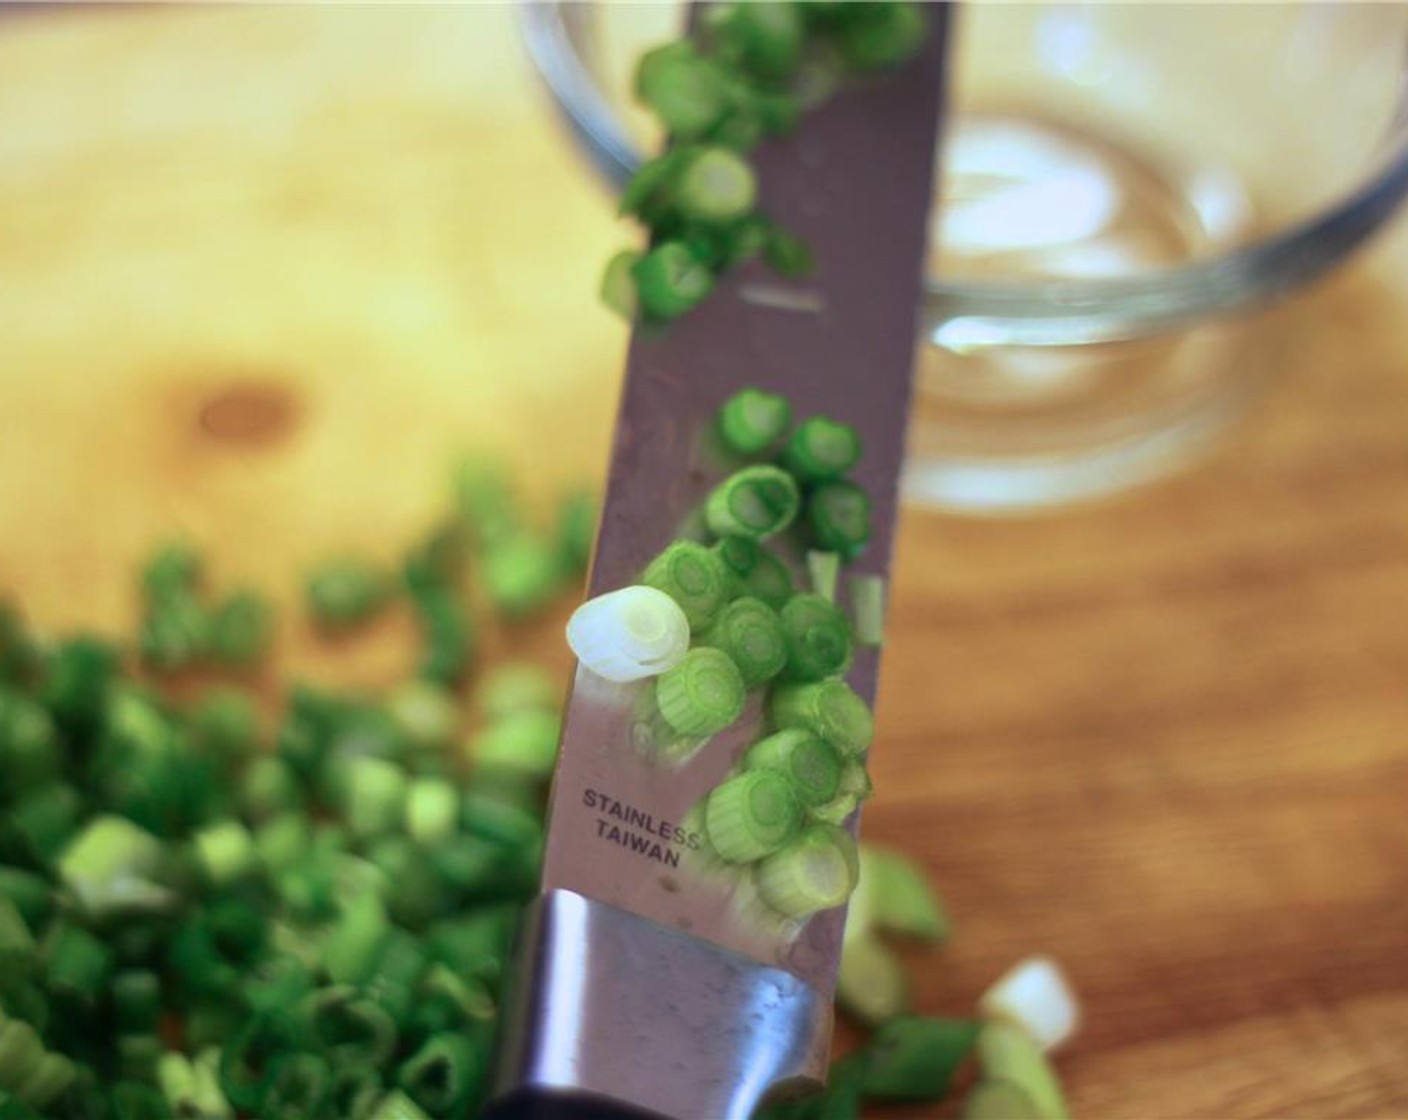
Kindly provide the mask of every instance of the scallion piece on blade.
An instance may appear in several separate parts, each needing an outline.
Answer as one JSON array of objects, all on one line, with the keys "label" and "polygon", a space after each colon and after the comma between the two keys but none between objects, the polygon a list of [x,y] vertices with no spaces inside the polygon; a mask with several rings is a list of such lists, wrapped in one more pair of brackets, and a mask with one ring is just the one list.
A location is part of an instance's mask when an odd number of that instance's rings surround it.
[{"label": "scallion piece on blade", "polygon": [[1057,964],[1048,957],[1033,957],[1020,962],[995,982],[979,1000],[979,1012],[984,1018],[1011,1022],[1023,1028],[1043,1050],[1052,1050],[1068,1040],[1076,1031],[1079,1019],[1079,1007],[1069,982]]},{"label": "scallion piece on blade", "polygon": [[782,623],[777,612],[760,599],[745,596],[728,603],[713,624],[699,637],[702,644],[719,649],[733,661],[748,688],[771,680],[784,668],[788,655]]},{"label": "scallion piece on blade", "polygon": [[600,286],[600,297],[607,307],[628,321],[633,320],[637,313],[639,306],[634,270],[643,255],[636,250],[622,250],[611,257],[603,273]]},{"label": "scallion piece on blade", "polygon": [[690,541],[676,541],[663,550],[646,568],[641,580],[642,584],[658,589],[674,600],[684,612],[692,631],[702,631],[712,622],[729,598],[731,583],[728,572],[718,555],[703,545]]},{"label": "scallion piece on blade", "polygon": [[815,265],[810,249],[800,238],[774,225],[769,225],[763,250],[766,261],[778,273],[786,279],[801,279],[813,272]]},{"label": "scallion piece on blade", "polygon": [[838,827],[817,823],[809,827],[797,838],[762,860],[757,869],[756,882],[760,896],[771,908],[786,918],[799,918],[844,904],[854,888],[857,877],[855,843],[851,835]]},{"label": "scallion piece on blade", "polygon": [[983,1079],[974,1084],[964,1102],[960,1115],[963,1120],[1044,1120],[1037,1106],[1022,1088],[1007,1080]]},{"label": "scallion piece on blade", "polygon": [[806,559],[808,572],[813,592],[830,602],[835,601],[840,568],[840,557],[837,553],[812,550],[807,550]]},{"label": "scallion piece on blade", "polygon": [[870,513],[871,509],[869,498],[861,488],[845,479],[823,483],[809,494],[806,509],[806,521],[813,539],[820,548],[838,553],[844,561],[853,560],[863,550],[871,535]]},{"label": "scallion piece on blade", "polygon": [[576,610],[565,628],[568,644],[584,667],[609,681],[626,682],[657,676],[679,664],[690,646],[690,623],[682,607],[667,592],[651,586],[632,586],[590,599]]},{"label": "scallion piece on blade", "polygon": [[728,222],[742,217],[751,211],[756,203],[757,181],[751,165],[735,152],[723,147],[707,146],[692,152],[679,173],[675,186],[675,203],[684,217],[709,222]]},{"label": "scallion piece on blade", "polygon": [[834,480],[846,474],[859,461],[862,451],[861,439],[854,428],[824,416],[813,416],[801,422],[793,432],[783,453],[782,462],[802,483],[814,484]]},{"label": "scallion piece on blade", "polygon": [[773,693],[770,704],[770,715],[777,728],[802,727],[811,730],[849,756],[859,756],[867,750],[872,740],[874,731],[873,717],[866,703],[842,681],[829,680],[821,682],[780,686]]},{"label": "scallion piece on blade", "polygon": [[877,648],[883,644],[886,580],[881,576],[865,574],[851,577],[851,584],[854,631],[857,643],[863,646]]},{"label": "scallion piece on blade", "polygon": [[916,55],[923,45],[928,30],[922,3],[883,2],[856,6],[854,17],[846,21],[838,39],[845,62],[858,70],[879,70],[898,66]]},{"label": "scallion piece on blade", "polygon": [[310,573],[305,583],[305,603],[313,621],[320,627],[331,630],[353,627],[370,619],[388,602],[391,591],[391,583],[387,576],[370,563],[354,557],[339,557],[324,562]]},{"label": "scallion piece on blade", "polygon": [[711,39],[722,55],[750,74],[766,81],[775,82],[790,78],[798,68],[805,43],[805,27],[800,5],[780,3],[743,3],[724,3],[706,9],[706,25]]},{"label": "scallion piece on blade", "polygon": [[735,722],[742,712],[746,691],[739,669],[725,653],[709,647],[699,647],[689,651],[678,665],[657,678],[655,688],[656,702],[665,721],[677,733],[687,736],[707,736],[717,733]]},{"label": "scallion piece on blade", "polygon": [[870,844],[862,844],[860,850],[860,887],[852,909],[864,910],[865,921],[876,929],[937,943],[946,940],[950,931],[949,919],[921,868],[906,856],[894,850]]},{"label": "scallion piece on blade", "polygon": [[754,388],[746,388],[732,395],[722,406],[718,415],[718,430],[724,445],[731,451],[739,455],[750,456],[765,453],[780,440],[790,424],[792,412],[790,404],[785,397]]},{"label": "scallion piece on blade", "polygon": [[731,574],[742,579],[752,572],[759,562],[762,549],[758,542],[752,538],[732,536],[723,538],[714,544],[713,550]]},{"label": "scallion piece on blade", "polygon": [[646,52],[639,61],[635,75],[634,90],[637,98],[655,113],[667,132],[678,139],[688,139],[704,135],[724,116],[729,106],[727,82],[720,68],[713,62],[700,56],[689,42],[679,41]]},{"label": "scallion piece on blade", "polygon": [[450,1116],[465,1108],[478,1092],[484,1071],[483,1057],[462,1034],[446,1032],[430,1038],[402,1064],[397,1073],[397,1083],[407,1095],[430,1114],[436,1116]]},{"label": "scallion piece on blade", "polygon": [[636,283],[640,306],[646,315],[657,320],[669,320],[679,317],[701,303],[713,290],[714,278],[709,268],[698,260],[681,241],[665,241],[646,253],[631,269]]},{"label": "scallion piece on blade", "polygon": [[706,500],[706,519],[711,530],[720,536],[743,536],[761,540],[787,528],[798,515],[801,500],[796,482],[787,472],[770,465],[756,465],[741,469],[718,485]]},{"label": "scallion piece on blade", "polygon": [[723,783],[711,792],[706,803],[704,817],[709,840],[715,852],[724,860],[735,863],[751,863],[775,851],[795,834],[801,822],[801,805],[789,781],[776,771],[763,769],[745,772]]},{"label": "scallion piece on blade", "polygon": [[891,1019],[880,1027],[870,1044],[871,1057],[864,1088],[867,1096],[896,1100],[937,1100],[947,1094],[954,1073],[971,1051],[979,1035],[979,1026],[975,1021],[912,1016]]},{"label": "scallion piece on blade", "polygon": [[1041,1120],[1066,1120],[1069,1114],[1059,1080],[1037,1042],[1021,1027],[1003,1021],[988,1021],[977,1031],[977,1059],[984,1078],[1006,1081],[1018,1087],[1033,1103]]},{"label": "scallion piece on blade", "polygon": [[862,935],[846,939],[843,945],[836,989],[836,999],[843,1009],[867,1026],[875,1026],[907,1011],[910,1003],[909,987],[902,961],[888,946],[873,936]]},{"label": "scallion piece on blade", "polygon": [[778,772],[788,779],[801,802],[808,807],[824,804],[836,796],[840,788],[843,764],[837,749],[808,730],[791,728],[774,733],[751,746],[742,758],[743,765],[747,770],[766,769]]},{"label": "scallion piece on blade", "polygon": [[781,610],[794,594],[794,583],[791,572],[783,561],[775,553],[762,548],[755,563],[743,580],[744,592],[761,600],[776,610]]},{"label": "scallion piece on blade", "polygon": [[275,1059],[273,1071],[263,1098],[259,1112],[260,1117],[269,1120],[301,1120],[322,1115],[331,1096],[332,1076],[326,1060],[315,1054],[302,1052],[282,1055]]},{"label": "scallion piece on blade", "polygon": [[623,190],[618,207],[619,215],[635,215],[648,226],[669,214],[673,204],[673,183],[692,151],[688,145],[676,145],[662,154],[642,164]]},{"label": "scallion piece on blade", "polygon": [[477,770],[513,774],[532,779],[541,779],[550,776],[556,760],[561,720],[554,711],[525,710],[501,718],[482,730],[470,743],[469,752]]},{"label": "scallion piece on blade", "polygon": [[872,785],[863,760],[855,756],[846,760],[842,772],[840,790],[834,799],[813,809],[813,814],[817,819],[833,824],[843,824],[860,805],[872,795]]},{"label": "scallion piece on blade", "polygon": [[817,681],[844,674],[851,664],[852,646],[849,623],[844,614],[831,602],[820,595],[803,593],[795,596],[783,607],[780,615],[787,652],[786,674],[793,680]]}]

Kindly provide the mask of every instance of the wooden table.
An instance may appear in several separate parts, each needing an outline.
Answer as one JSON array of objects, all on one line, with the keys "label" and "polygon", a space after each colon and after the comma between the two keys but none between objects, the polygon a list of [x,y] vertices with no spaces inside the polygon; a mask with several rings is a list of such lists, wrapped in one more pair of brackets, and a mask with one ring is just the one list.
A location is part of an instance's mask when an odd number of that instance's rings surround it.
[{"label": "wooden table", "polygon": [[[1300,305],[1298,319],[1314,324],[1273,400],[1217,460],[1182,478],[1092,510],[988,524],[908,511],[901,541],[868,835],[918,854],[947,893],[958,929],[950,948],[912,956],[922,1010],[961,1013],[1000,970],[1023,953],[1050,952],[1067,965],[1087,1004],[1085,1031],[1062,1063],[1077,1113],[1087,1117],[1408,1116],[1408,343],[1401,290],[1384,278],[1405,255],[1387,246]],[[534,492],[602,468],[624,333],[592,299],[597,267],[618,238],[608,200],[569,151],[528,79],[506,8],[296,8],[67,13],[19,18],[0,25],[0,580],[47,626],[127,625],[133,612],[130,568],[153,541],[179,527],[214,552],[219,579],[251,579],[291,599],[298,567],[336,545],[394,552],[435,508],[445,457],[465,443],[492,444],[523,465]],[[384,640],[329,655],[290,629],[283,663],[346,680],[377,681],[405,660],[405,634],[390,626]],[[562,653],[550,626],[529,642]]]}]

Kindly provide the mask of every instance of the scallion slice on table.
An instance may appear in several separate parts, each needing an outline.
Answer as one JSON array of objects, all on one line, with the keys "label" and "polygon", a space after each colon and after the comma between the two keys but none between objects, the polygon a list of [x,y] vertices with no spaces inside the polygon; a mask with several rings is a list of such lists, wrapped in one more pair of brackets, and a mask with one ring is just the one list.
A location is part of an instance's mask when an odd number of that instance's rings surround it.
[{"label": "scallion slice on table", "polygon": [[751,863],[775,851],[792,837],[801,823],[802,807],[789,781],[774,770],[761,769],[742,773],[715,788],[706,801],[704,819],[709,841],[716,853],[724,860],[735,863]]},{"label": "scallion slice on table", "polygon": [[718,415],[718,429],[725,446],[734,453],[746,456],[762,454],[770,449],[781,439],[791,422],[792,407],[785,397],[754,388],[746,388],[736,393],[723,404]]},{"label": "scallion slice on table", "polygon": [[797,516],[801,501],[796,481],[786,472],[769,464],[743,468],[719,484],[709,496],[706,503],[706,519],[711,530],[720,536],[744,536],[760,540],[786,529]]},{"label": "scallion slice on table", "polygon": [[817,594],[802,593],[795,596],[783,607],[780,617],[787,650],[787,674],[790,679],[802,681],[817,681],[844,674],[851,664],[853,650],[849,623],[843,613],[831,602]]},{"label": "scallion slice on table", "polygon": [[854,428],[824,416],[812,416],[801,422],[793,432],[787,443],[782,459],[783,465],[802,482],[812,484],[829,481],[842,477],[859,461],[862,451],[860,437]]},{"label": "scallion slice on table", "polygon": [[800,727],[810,730],[835,746],[846,755],[858,756],[868,749],[874,733],[873,716],[865,702],[842,681],[830,680],[820,682],[780,686],[774,691],[769,708],[771,719],[777,728]]},{"label": "scallion slice on table", "polygon": [[742,712],[746,691],[743,679],[736,665],[725,653],[711,647],[696,647],[688,652],[678,665],[656,678],[655,699],[661,715],[670,728],[681,735],[696,737],[713,735],[735,722]]},{"label": "scallion slice on table", "polygon": [[755,873],[760,897],[774,910],[785,917],[798,918],[843,904],[855,886],[857,875],[857,863],[854,839],[845,830],[826,824],[814,824],[806,829],[800,836],[760,862]]},{"label": "scallion slice on table", "polygon": [[[847,938],[843,944],[836,988],[836,999],[847,1012],[867,1025],[875,1026],[907,1011],[910,1003],[910,990],[901,959],[876,936],[862,934]],[[848,913],[847,926],[849,931],[851,920]]]},{"label": "scallion slice on table", "polygon": [[953,1075],[972,1050],[979,1037],[979,1024],[972,1020],[906,1016],[893,1019],[881,1026],[869,1046],[870,1058],[864,1088],[866,1095],[893,1100],[932,1100],[942,1098],[948,1091]]},{"label": "scallion slice on table", "polygon": [[921,868],[902,853],[873,844],[862,844],[860,848],[860,880],[856,894],[852,901],[847,930],[849,935],[853,924],[860,932],[872,929],[935,943],[945,941],[950,931],[950,922],[941,902],[930,886]]},{"label": "scallion slice on table", "polygon": [[1043,1120],[1043,1114],[1028,1094],[1019,1086],[1008,1080],[983,1079],[974,1084],[963,1104],[961,1114],[962,1120]]},{"label": "scallion slice on table", "polygon": [[391,584],[387,576],[365,561],[350,556],[332,559],[321,564],[310,573],[305,584],[305,601],[309,614],[318,626],[329,629],[350,628],[370,619],[389,601]]},{"label": "scallion slice on table", "polygon": [[791,728],[774,733],[750,747],[741,762],[746,770],[767,769],[780,773],[788,779],[801,802],[808,807],[824,804],[836,796],[840,788],[843,766],[842,760],[836,748],[809,731],[798,728]]},{"label": "scallion slice on table", "polygon": [[777,612],[757,598],[743,596],[726,605],[717,619],[700,637],[700,643],[718,648],[733,661],[742,676],[745,686],[752,687],[766,682],[781,672],[788,660],[788,650],[784,635],[783,624]]},{"label": "scallion slice on table", "polygon": [[848,561],[858,556],[870,539],[870,501],[864,490],[846,479],[823,483],[808,495],[805,518],[815,543],[824,550],[835,552]]},{"label": "scallion slice on table", "polygon": [[857,70],[876,70],[889,68],[911,58],[922,46],[927,31],[922,3],[881,3],[855,5],[842,29],[838,43],[845,61]]},{"label": "scallion slice on table", "polygon": [[627,682],[656,676],[678,665],[689,649],[690,621],[675,598],[655,586],[633,586],[599,596],[578,607],[565,628],[568,644],[585,668],[610,681]]},{"label": "scallion slice on table", "polygon": [[1078,1028],[1079,1008],[1073,990],[1058,965],[1048,957],[1035,957],[1021,961],[995,982],[979,1000],[979,1011],[987,1019],[1011,1022],[1023,1028],[1043,1050],[1051,1050],[1068,1040]]},{"label": "scallion slice on table", "polygon": [[703,630],[713,621],[729,597],[731,581],[720,557],[704,545],[689,541],[677,541],[669,546],[648,565],[642,577],[642,583],[662,591],[676,602],[683,611],[693,632]]},{"label": "scallion slice on table", "polygon": [[1032,1102],[1041,1120],[1066,1120],[1069,1114],[1060,1084],[1039,1045],[1022,1027],[1004,1021],[990,1021],[983,1024],[977,1035],[977,1056],[983,1078],[1008,1082],[1019,1088]]}]

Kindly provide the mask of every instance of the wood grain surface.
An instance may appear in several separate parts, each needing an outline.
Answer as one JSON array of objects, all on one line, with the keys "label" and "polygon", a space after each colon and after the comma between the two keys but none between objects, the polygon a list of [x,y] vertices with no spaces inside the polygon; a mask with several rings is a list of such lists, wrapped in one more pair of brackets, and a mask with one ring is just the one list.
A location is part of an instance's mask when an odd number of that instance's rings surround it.
[{"label": "wood grain surface", "polygon": [[[1386,246],[1298,304],[1280,323],[1299,332],[1276,393],[1217,458],[1181,478],[1094,508],[1038,519],[975,523],[908,510],[902,524],[868,835],[917,853],[949,897],[958,935],[941,953],[911,953],[921,1010],[958,1013],[1015,957],[1045,951],[1064,961],[1086,1001],[1085,1031],[1062,1061],[1076,1113],[1088,1118],[1408,1117],[1408,347],[1400,245]],[[609,201],[568,149],[529,78],[508,8],[296,7],[60,12],[0,21],[0,584],[46,626],[126,626],[134,613],[130,569],[150,543],[179,529],[213,550],[219,578],[251,580],[290,600],[300,566],[336,546],[395,552],[436,508],[446,457],[465,444],[493,445],[522,465],[535,493],[602,468],[625,333],[593,301],[596,270],[617,237]],[[373,641],[330,653],[290,626],[283,635],[282,664],[350,681],[382,680],[407,658],[407,629],[395,620]],[[551,625],[519,641],[563,656]]]}]

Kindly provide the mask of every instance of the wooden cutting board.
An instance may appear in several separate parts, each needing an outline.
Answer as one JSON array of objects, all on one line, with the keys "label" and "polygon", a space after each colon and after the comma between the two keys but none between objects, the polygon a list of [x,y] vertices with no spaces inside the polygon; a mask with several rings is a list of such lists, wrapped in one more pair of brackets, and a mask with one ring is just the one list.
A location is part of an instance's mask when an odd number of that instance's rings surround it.
[{"label": "wooden cutting board", "polygon": [[[902,531],[868,835],[917,853],[947,893],[958,933],[946,950],[911,954],[920,1010],[959,1013],[1014,958],[1040,950],[1064,961],[1087,1003],[1086,1029],[1062,1063],[1077,1114],[1090,1117],[1408,1116],[1408,348],[1401,289],[1384,277],[1408,258],[1396,245],[1323,288],[1284,321],[1304,331],[1276,398],[1217,460],[1177,481],[1064,516],[983,524],[908,512]],[[213,551],[219,579],[252,580],[291,600],[299,568],[335,546],[395,553],[441,501],[445,459],[464,444],[492,445],[523,467],[533,493],[600,471],[625,333],[592,299],[598,267],[618,238],[607,199],[563,141],[530,81],[507,7],[296,7],[47,12],[0,21],[0,585],[51,627],[130,624],[132,566],[152,543],[179,528]],[[408,657],[405,632],[393,623],[377,641],[328,654],[294,629],[285,634],[284,663],[358,681],[387,677]],[[562,656],[551,624],[525,640]]]}]

